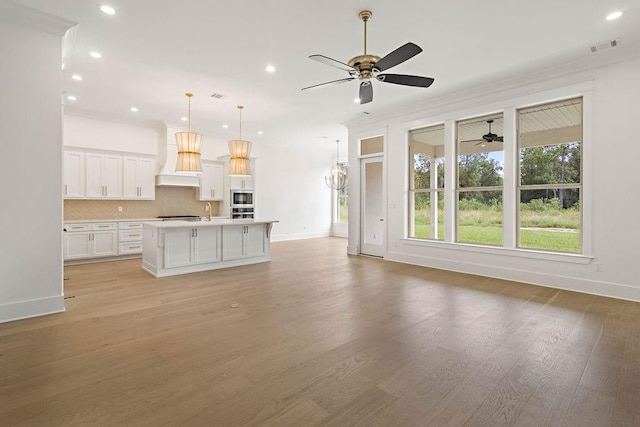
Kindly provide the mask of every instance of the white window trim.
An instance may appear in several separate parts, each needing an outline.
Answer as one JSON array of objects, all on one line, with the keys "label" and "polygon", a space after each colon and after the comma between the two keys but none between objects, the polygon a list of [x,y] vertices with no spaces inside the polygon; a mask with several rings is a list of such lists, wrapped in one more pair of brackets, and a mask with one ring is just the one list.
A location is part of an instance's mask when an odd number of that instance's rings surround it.
[{"label": "white window trim", "polygon": [[[592,259],[592,193],[593,189],[592,172],[592,126],[593,122],[592,109],[592,101],[593,81],[589,81],[573,85],[508,99],[489,105],[482,105],[464,110],[448,112],[434,117],[405,122],[401,128],[406,135],[411,130],[445,122],[445,171],[457,171],[457,152],[455,132],[456,122],[471,117],[480,116],[502,111],[504,116],[505,153],[505,170],[510,166],[509,176],[503,178],[503,213],[508,221],[503,218],[503,246],[498,247],[460,242],[456,242],[456,220],[455,216],[457,211],[456,188],[457,177],[452,179],[452,174],[445,172],[445,236],[444,241],[406,237],[399,242],[413,246],[435,247],[535,259],[584,264],[589,263]],[[515,166],[517,149],[515,145],[517,110],[523,108],[575,97],[583,97],[582,180],[582,253],[577,254],[520,248],[516,247],[516,206],[515,202],[516,190],[516,171]],[[409,218],[408,201],[404,203],[406,222]],[[506,148],[508,135],[513,140],[508,153]],[[405,176],[409,177],[409,161],[405,162]],[[405,236],[408,236],[408,224],[405,224]],[[512,201],[508,206],[506,195]],[[409,195],[408,186],[404,194]],[[507,161],[515,162],[508,166]],[[409,149],[405,142],[405,150]]]}]

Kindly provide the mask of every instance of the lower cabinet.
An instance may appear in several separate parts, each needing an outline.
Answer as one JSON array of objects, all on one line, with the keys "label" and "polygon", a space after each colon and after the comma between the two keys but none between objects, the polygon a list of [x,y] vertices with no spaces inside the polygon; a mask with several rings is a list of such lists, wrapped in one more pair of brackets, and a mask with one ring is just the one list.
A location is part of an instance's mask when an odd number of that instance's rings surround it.
[{"label": "lower cabinet", "polygon": [[223,244],[223,261],[262,256],[265,254],[265,224],[250,224],[244,225],[222,226],[223,234],[222,238]]},{"label": "lower cabinet", "polygon": [[117,223],[87,223],[85,224],[66,224],[63,240],[64,244],[64,260],[109,256],[114,256],[118,254],[117,237]]},{"label": "lower cabinet", "polygon": [[182,228],[166,229],[164,232],[164,268],[173,268],[201,264],[211,263],[220,261],[220,242],[219,227],[195,227],[193,228]]}]

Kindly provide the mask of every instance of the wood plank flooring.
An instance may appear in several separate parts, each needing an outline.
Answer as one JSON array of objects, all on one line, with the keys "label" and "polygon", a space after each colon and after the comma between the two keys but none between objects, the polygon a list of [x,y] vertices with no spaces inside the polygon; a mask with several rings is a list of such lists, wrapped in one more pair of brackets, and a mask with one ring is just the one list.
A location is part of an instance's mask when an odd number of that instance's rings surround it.
[{"label": "wood plank flooring", "polygon": [[321,426],[640,426],[640,304],[636,303],[384,261],[375,258],[347,256],[345,239],[325,238],[273,243],[271,263],[158,279],[141,270],[140,259],[65,267],[66,313],[0,324],[0,426],[231,426],[236,425]]}]

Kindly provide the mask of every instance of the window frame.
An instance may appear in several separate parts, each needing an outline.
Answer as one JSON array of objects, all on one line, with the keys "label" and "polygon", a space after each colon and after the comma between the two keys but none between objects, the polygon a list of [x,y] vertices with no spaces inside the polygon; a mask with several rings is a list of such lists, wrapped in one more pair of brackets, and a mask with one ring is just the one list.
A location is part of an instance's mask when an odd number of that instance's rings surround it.
[{"label": "window frame", "polygon": [[[584,95],[580,95],[521,107],[515,109],[516,129],[515,149],[518,160],[515,163],[516,191],[516,208],[515,212],[516,216],[516,227],[515,234],[516,249],[523,250],[532,250],[564,254],[584,254],[584,158],[585,110],[585,102]],[[522,185],[522,166],[520,160],[521,143],[520,130],[521,111],[533,108],[556,104],[562,102],[567,102],[580,99],[581,107],[580,136],[580,180],[578,183],[560,184],[534,184]],[[580,219],[580,252],[557,251],[550,249],[521,247],[521,199],[522,191],[531,190],[543,190],[545,189],[577,189],[579,194],[578,198],[580,211],[579,213]]]},{"label": "window frame", "polygon": [[[515,165],[518,156],[513,142],[505,147],[505,163],[503,196],[505,217],[504,243],[501,247],[462,243],[455,242],[456,219],[454,214],[455,210],[456,184],[451,178],[451,172],[445,182],[445,241],[435,241],[408,237],[408,214],[405,214],[404,237],[399,239],[399,244],[417,248],[427,248],[506,256],[534,260],[543,260],[571,264],[587,264],[593,260],[593,237],[592,233],[593,213],[593,202],[590,190],[593,186],[592,166],[593,162],[593,90],[594,82],[590,80],[584,80],[555,87],[553,82],[545,87],[521,88],[508,91],[498,100],[493,97],[481,97],[471,104],[462,100],[446,110],[432,114],[436,110],[424,109],[419,118],[415,113],[412,119],[399,123],[398,131],[403,134],[402,139],[407,140],[409,131],[428,126],[435,123],[445,123],[445,167],[449,170],[456,168],[455,153],[456,145],[455,122],[464,118],[487,115],[491,112],[505,111],[505,141],[516,139],[516,109],[578,97],[582,97],[583,103],[582,119],[583,123],[582,154],[582,190],[581,198],[582,220],[582,253],[555,252],[515,247],[516,233],[515,215],[516,203],[516,192],[508,190],[516,187]],[[408,171],[405,169],[405,186],[404,209],[408,209]],[[410,165],[405,161],[403,169]],[[406,152],[402,159],[408,159]],[[408,143],[403,146],[408,150]]]}]

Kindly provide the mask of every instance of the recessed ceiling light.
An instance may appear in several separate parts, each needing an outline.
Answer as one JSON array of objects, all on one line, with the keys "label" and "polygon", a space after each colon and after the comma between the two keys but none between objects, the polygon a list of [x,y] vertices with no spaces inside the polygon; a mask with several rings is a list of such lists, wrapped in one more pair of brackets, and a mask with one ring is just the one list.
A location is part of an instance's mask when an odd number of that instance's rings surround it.
[{"label": "recessed ceiling light", "polygon": [[224,129],[228,129],[229,126],[227,124],[223,124],[222,126]]},{"label": "recessed ceiling light", "polygon": [[275,66],[271,65],[267,65],[265,68],[266,71],[270,73],[272,73],[276,71]]},{"label": "recessed ceiling light", "polygon": [[71,101],[75,101],[78,99],[74,96],[72,95],[68,95],[70,96],[67,96],[67,99]]},{"label": "recessed ceiling light", "polygon": [[81,76],[77,74],[73,74],[71,77],[73,80],[80,81],[83,79],[82,76]]},{"label": "recessed ceiling light", "polygon": [[99,52],[93,51],[91,53],[90,51],[90,56],[97,59],[101,58],[102,56]]},{"label": "recessed ceiling light", "polygon": [[136,107],[132,107],[129,109],[133,112],[138,112],[138,108]]},{"label": "recessed ceiling light", "polygon": [[262,131],[258,131],[258,134],[261,135],[264,133]]},{"label": "recessed ceiling light", "polygon": [[183,121],[187,121],[189,119],[186,117],[181,117],[182,122]]},{"label": "recessed ceiling light", "polygon": [[611,12],[608,16],[607,14],[606,20],[611,21],[611,20],[615,20],[621,17],[622,16],[622,12],[620,11],[613,11],[615,12]]},{"label": "recessed ceiling light", "polygon": [[116,13],[114,8],[108,5],[100,5],[100,10],[106,14],[111,15],[115,15],[115,13]]}]

